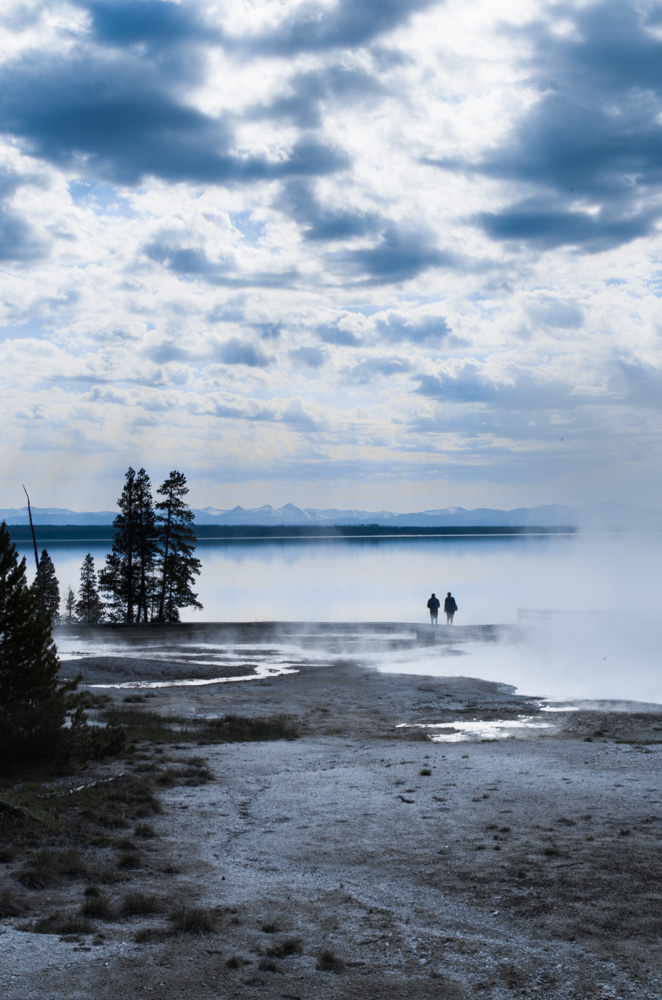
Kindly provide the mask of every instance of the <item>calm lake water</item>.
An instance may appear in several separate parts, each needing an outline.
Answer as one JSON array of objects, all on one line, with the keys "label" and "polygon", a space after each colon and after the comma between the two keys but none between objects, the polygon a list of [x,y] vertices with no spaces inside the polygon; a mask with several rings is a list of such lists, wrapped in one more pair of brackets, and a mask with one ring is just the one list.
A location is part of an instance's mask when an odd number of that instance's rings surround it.
[{"label": "calm lake water", "polygon": [[[436,660],[428,654],[378,664],[382,669],[475,676],[514,684],[521,692],[554,697],[629,699],[662,703],[662,617],[659,610],[662,536],[567,535],[534,537],[382,538],[339,540],[214,540],[197,544],[203,570],[196,586],[204,611],[182,610],[183,621],[289,621],[426,622],[429,617],[425,604],[432,590],[441,598],[451,589],[459,606],[455,625],[495,623],[517,624],[521,608],[560,612],[545,619],[526,619],[526,640],[518,645],[459,650],[453,662]],[[87,551],[92,553],[98,570],[105,561],[109,543],[50,542],[44,537],[38,544],[47,548],[53,560],[63,597],[69,585],[78,590],[81,563]],[[30,545],[16,546],[27,557],[29,573],[34,564]]]}]

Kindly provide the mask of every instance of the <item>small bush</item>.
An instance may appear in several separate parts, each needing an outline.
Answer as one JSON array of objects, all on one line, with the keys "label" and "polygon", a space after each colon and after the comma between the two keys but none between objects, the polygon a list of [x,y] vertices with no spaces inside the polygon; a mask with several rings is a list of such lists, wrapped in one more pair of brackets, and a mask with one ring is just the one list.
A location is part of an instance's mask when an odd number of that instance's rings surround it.
[{"label": "small bush", "polygon": [[134,836],[143,839],[154,839],[157,835],[152,826],[148,824],[139,824],[135,827]]},{"label": "small bush", "polygon": [[267,971],[271,972],[276,973],[281,971],[278,966],[273,960],[266,958],[261,958],[258,964],[258,968],[263,971]]},{"label": "small bush", "polygon": [[79,915],[68,915],[62,916],[57,912],[41,918],[30,925],[25,925],[22,930],[43,934],[72,935],[82,935],[94,932],[94,925],[87,919]]},{"label": "small bush", "polygon": [[279,944],[269,948],[266,955],[276,958],[282,959],[302,952],[301,942],[295,938],[287,938]]},{"label": "small bush", "polygon": [[431,776],[433,771],[429,768],[422,768],[419,772],[420,777],[421,776]]},{"label": "small bush", "polygon": [[15,895],[9,890],[3,890],[0,894],[0,918],[8,918],[20,916],[25,911],[25,907]]},{"label": "small bush", "polygon": [[38,852],[35,856],[17,876],[18,880],[27,888],[38,890],[57,884],[65,878],[73,879],[87,875],[87,868],[84,860],[77,851],[69,850],[61,851],[43,850]]},{"label": "small bush", "polygon": [[261,930],[265,933],[271,934],[279,932],[281,928],[277,923],[269,922],[271,923],[266,923],[261,926]]},{"label": "small bush", "polygon": [[139,855],[134,852],[124,852],[120,854],[117,862],[117,866],[122,869],[129,869],[131,870],[141,868],[141,860]]},{"label": "small bush", "polygon": [[323,950],[317,958],[316,968],[321,971],[340,973],[344,967],[344,963],[330,950]]},{"label": "small bush", "polygon": [[168,917],[171,922],[174,930],[187,933],[198,933],[213,932],[215,929],[215,921],[214,916],[208,909],[201,907],[186,907],[172,912]]},{"label": "small bush", "polygon": [[112,920],[114,916],[114,908],[110,897],[102,892],[94,895],[87,895],[81,907],[81,913],[84,917],[103,920]]},{"label": "small bush", "polygon": [[153,896],[148,896],[139,892],[133,892],[126,895],[123,900],[120,909],[123,916],[139,916],[150,915],[159,912],[161,908],[159,900]]}]

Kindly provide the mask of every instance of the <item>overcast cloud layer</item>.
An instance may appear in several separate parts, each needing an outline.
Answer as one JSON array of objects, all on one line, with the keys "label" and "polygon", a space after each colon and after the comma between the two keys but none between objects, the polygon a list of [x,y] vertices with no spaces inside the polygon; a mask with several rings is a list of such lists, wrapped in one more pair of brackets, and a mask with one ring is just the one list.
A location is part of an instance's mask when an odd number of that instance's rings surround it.
[{"label": "overcast cloud layer", "polygon": [[156,481],[176,467],[188,474],[194,505],[284,504],[418,510],[452,505],[505,507],[557,502],[581,505],[607,499],[660,507],[662,389],[660,227],[662,223],[662,3],[420,0],[257,0],[233,3],[157,0],[5,0],[0,15],[0,336],[2,451],[1,506],[20,506],[24,481],[37,505],[86,509],[112,506],[127,466],[145,466]]}]

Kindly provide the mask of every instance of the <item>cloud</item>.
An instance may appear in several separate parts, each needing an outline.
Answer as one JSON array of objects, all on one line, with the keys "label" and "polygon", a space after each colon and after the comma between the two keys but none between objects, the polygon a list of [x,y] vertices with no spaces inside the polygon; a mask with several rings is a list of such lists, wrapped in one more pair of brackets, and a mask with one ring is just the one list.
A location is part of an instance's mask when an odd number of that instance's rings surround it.
[{"label": "cloud", "polygon": [[526,311],[531,321],[540,327],[558,329],[580,329],[584,324],[585,320],[583,310],[576,303],[568,302],[552,297],[544,297],[528,305]]},{"label": "cloud", "polygon": [[231,121],[210,116],[183,102],[176,94],[177,75],[139,58],[113,54],[94,57],[86,53],[66,57],[33,53],[13,63],[6,63],[0,73],[0,130],[22,141],[25,152],[83,176],[131,186],[152,175],[170,182],[189,182],[227,185],[246,184],[295,176],[320,176],[348,167],[347,154],[313,138],[301,137],[284,156],[275,159],[233,152],[234,138]]},{"label": "cloud", "polygon": [[333,107],[337,108],[362,106],[385,94],[386,89],[376,76],[362,69],[340,65],[333,65],[302,73],[296,73],[288,81],[286,94],[275,97],[268,103],[256,104],[244,114],[249,119],[268,119],[291,122],[301,128],[317,128],[322,125],[324,115]]},{"label": "cloud", "polygon": [[590,397],[574,391],[574,387],[555,379],[526,370],[516,368],[496,379],[487,372],[484,367],[475,362],[466,362],[454,371],[440,374],[421,373],[415,376],[417,394],[446,403],[473,404],[482,404],[493,411],[506,410],[518,411],[556,409],[570,411],[591,401]]},{"label": "cloud", "polygon": [[364,359],[347,371],[348,379],[359,384],[367,384],[376,378],[389,377],[408,373],[411,369],[411,363],[405,359],[397,357],[373,357]]},{"label": "cloud", "polygon": [[214,41],[220,41],[221,34],[210,25],[204,23],[199,19],[200,8],[158,0],[89,0],[78,0],[78,6],[91,14],[93,36],[99,43],[119,46],[142,45],[160,49],[171,47],[180,48],[184,43],[193,41],[209,44]]},{"label": "cloud", "polygon": [[[495,241],[515,241],[542,251],[562,246],[575,246],[593,252],[605,251],[653,232],[662,213],[658,202],[662,189],[662,126],[658,117],[662,92],[662,38],[650,30],[645,5],[616,5],[602,0],[584,5],[557,4],[549,21],[526,28],[533,54],[525,62],[542,96],[524,115],[504,141],[473,164],[456,157],[436,159],[435,163],[452,171],[462,169],[522,185],[527,194],[501,209],[477,212],[473,220]],[[522,40],[523,28],[508,30]],[[556,30],[565,21],[565,31]]]},{"label": "cloud", "polygon": [[343,209],[339,210],[322,208],[316,196],[313,184],[304,178],[288,181],[278,202],[278,208],[289,213],[294,220],[304,227],[302,234],[307,241],[345,240],[375,232],[380,227],[381,219],[375,214],[368,211]]},{"label": "cloud", "polygon": [[[267,272],[256,272],[252,274],[239,274],[236,259],[231,255],[221,256],[216,261],[210,260],[204,248],[181,246],[166,233],[142,247],[142,252],[149,260],[162,265],[170,272],[182,278],[196,279],[211,285],[240,288],[257,285],[267,287],[284,287],[293,281],[297,272],[271,270]],[[217,306],[207,315],[210,322],[231,321],[242,321],[243,313],[239,310]]]},{"label": "cloud", "polygon": [[438,345],[451,331],[444,317],[440,316],[426,316],[419,318],[403,316],[392,311],[383,318],[378,318],[375,323],[375,328],[379,335],[381,341],[398,342],[409,342],[413,344],[428,345]]},{"label": "cloud", "polygon": [[361,339],[350,330],[345,329],[335,325],[322,325],[317,328],[318,337],[325,343],[338,346],[349,346],[353,347],[361,344]]},{"label": "cloud", "polygon": [[370,247],[340,251],[328,255],[330,261],[338,265],[348,279],[357,276],[357,280],[375,284],[407,281],[434,267],[457,268],[459,263],[456,255],[437,249],[430,233],[424,230],[413,229],[388,223],[378,243]]},{"label": "cloud", "polygon": [[257,52],[284,57],[289,57],[299,53],[324,51],[336,48],[355,48],[365,46],[382,34],[392,31],[407,22],[413,14],[435,5],[440,0],[338,0],[333,6],[310,2],[301,4],[293,15],[287,17],[275,28],[264,34],[236,40],[241,44]]},{"label": "cloud", "polygon": [[214,361],[218,361],[228,365],[242,365],[255,368],[268,368],[273,360],[258,347],[248,342],[242,341],[237,338],[231,338],[222,343],[215,344],[212,350],[212,357]]},{"label": "cloud", "polygon": [[314,346],[303,346],[289,351],[290,358],[296,363],[308,367],[316,369],[322,367],[326,361],[326,353],[322,348]]}]

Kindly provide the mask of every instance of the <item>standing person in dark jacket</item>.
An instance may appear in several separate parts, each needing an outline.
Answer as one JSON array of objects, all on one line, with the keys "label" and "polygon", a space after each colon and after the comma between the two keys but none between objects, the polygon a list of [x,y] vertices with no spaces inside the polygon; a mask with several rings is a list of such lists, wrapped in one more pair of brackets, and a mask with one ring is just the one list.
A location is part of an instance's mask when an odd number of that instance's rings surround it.
[{"label": "standing person in dark jacket", "polygon": [[444,604],[444,611],[446,615],[448,625],[452,625],[455,612],[459,609],[450,591],[448,592]]},{"label": "standing person in dark jacket", "polygon": [[440,605],[440,601],[433,592],[427,602],[427,606],[430,612],[431,623],[436,625],[438,621],[438,613]]}]

